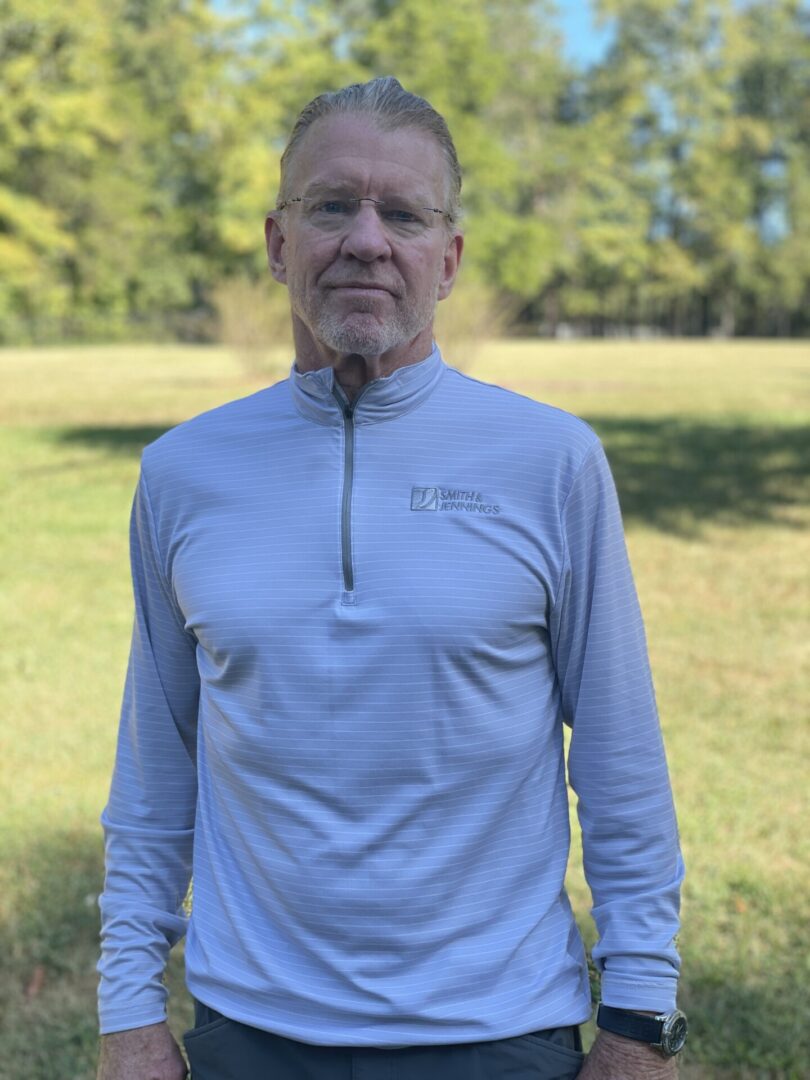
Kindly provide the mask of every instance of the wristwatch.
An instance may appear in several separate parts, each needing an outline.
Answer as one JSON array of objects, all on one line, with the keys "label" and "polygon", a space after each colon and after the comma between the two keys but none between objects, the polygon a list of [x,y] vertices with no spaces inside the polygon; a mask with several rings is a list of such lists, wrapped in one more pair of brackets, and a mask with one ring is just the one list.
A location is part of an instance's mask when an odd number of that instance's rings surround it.
[{"label": "wristwatch", "polygon": [[612,1007],[600,1003],[596,1020],[597,1026],[607,1031],[629,1038],[648,1043],[666,1057],[674,1056],[682,1050],[687,1038],[687,1020],[684,1013],[676,1009],[667,1014],[649,1015],[630,1010]]}]

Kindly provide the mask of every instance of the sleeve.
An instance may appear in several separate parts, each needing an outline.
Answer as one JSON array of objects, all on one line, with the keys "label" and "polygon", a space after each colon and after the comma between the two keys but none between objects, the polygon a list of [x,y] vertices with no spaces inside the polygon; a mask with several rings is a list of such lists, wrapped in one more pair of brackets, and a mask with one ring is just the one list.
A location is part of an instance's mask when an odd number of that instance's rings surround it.
[{"label": "sleeve", "polygon": [[674,1007],[680,962],[675,943],[679,922],[679,901],[683,870],[676,819],[647,652],[644,629],[629,562],[615,486],[601,443],[590,450],[573,482],[562,512],[565,556],[552,617],[552,640],[564,720],[573,727],[568,760],[570,782],[577,796],[585,875],[591,892],[598,940],[592,955],[601,976],[602,1002],[620,1008],[669,1011]]},{"label": "sleeve", "polygon": [[170,948],[186,933],[183,905],[190,880],[196,800],[196,727],[200,687],[193,636],[187,632],[161,564],[145,475],[142,469],[132,508],[130,538],[134,607],[134,624],[110,795],[101,817],[105,838],[106,879],[99,903],[101,912],[101,957],[98,965],[100,1032],[104,1034],[164,1021],[167,993],[162,980]]}]

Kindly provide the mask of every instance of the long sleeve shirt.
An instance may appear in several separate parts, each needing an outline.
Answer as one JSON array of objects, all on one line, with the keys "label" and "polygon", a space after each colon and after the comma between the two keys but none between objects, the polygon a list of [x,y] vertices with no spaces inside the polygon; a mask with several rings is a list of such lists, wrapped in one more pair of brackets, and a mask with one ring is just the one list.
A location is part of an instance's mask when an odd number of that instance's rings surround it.
[{"label": "long sleeve shirt", "polygon": [[[315,1045],[395,1046],[489,1040],[586,1020],[592,1010],[584,950],[563,884],[570,845],[562,722],[573,727],[568,764],[583,836],[584,862],[599,939],[593,953],[608,1005],[665,1010],[674,1005],[679,962],[675,947],[682,862],[644,635],[613,482],[599,439],[581,419],[448,368],[436,349],[427,359],[368,383],[350,404],[328,368],[289,379],[180,424],[145,449],[131,518],[135,620],[111,793],[102,817],[106,840],[99,997],[102,1034],[157,1022],[165,1017],[164,969],[170,946],[186,933],[186,975],[191,994],[232,1019]],[[193,870],[193,911],[187,924],[183,903]]]}]

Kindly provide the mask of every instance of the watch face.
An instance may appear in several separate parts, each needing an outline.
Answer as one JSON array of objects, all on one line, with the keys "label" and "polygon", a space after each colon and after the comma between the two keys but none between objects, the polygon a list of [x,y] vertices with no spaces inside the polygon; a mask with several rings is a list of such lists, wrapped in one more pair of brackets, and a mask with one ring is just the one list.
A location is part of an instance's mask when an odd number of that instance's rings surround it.
[{"label": "watch face", "polygon": [[687,1022],[684,1013],[677,1011],[667,1018],[662,1035],[662,1049],[669,1055],[677,1054],[683,1047],[686,1041],[687,1033]]}]

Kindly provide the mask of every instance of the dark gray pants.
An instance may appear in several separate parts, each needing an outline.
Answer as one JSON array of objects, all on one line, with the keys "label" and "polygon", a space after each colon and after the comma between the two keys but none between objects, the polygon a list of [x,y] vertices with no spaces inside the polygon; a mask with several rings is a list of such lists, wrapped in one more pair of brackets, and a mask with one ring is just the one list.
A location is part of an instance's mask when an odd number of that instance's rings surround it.
[{"label": "dark gray pants", "polygon": [[191,1068],[191,1080],[571,1080],[578,1075],[584,1060],[578,1027],[565,1027],[486,1042],[407,1047],[402,1049],[323,1046],[299,1042],[232,1021],[199,1002],[195,1003],[195,1027],[183,1037]]}]

